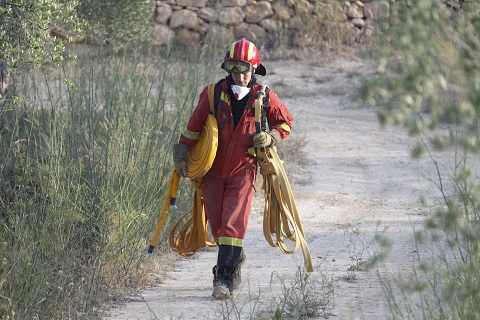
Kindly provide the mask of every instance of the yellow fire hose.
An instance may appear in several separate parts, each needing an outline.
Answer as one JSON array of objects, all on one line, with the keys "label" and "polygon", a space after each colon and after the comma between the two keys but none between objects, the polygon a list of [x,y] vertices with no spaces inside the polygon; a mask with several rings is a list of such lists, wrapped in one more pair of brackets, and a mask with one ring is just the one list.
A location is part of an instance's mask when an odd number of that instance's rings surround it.
[{"label": "yellow fire hose", "polygon": [[[305,268],[307,272],[312,272],[313,268],[310,254],[305,237],[303,227],[297,209],[292,190],[281,160],[278,155],[274,146],[270,148],[250,149],[249,152],[257,157],[258,162],[263,179],[262,189],[264,190],[265,204],[264,210],[263,229],[265,238],[272,247],[279,247],[283,252],[291,254],[301,248],[303,253]],[[257,133],[260,131],[261,111],[263,100],[264,91],[260,89],[255,102],[255,122]],[[289,249],[285,243],[285,239],[295,242],[293,249]]]},{"label": "yellow fire hose", "polygon": [[[169,241],[173,250],[183,256],[191,256],[201,248],[207,246],[216,246],[216,243],[210,239],[207,230],[207,222],[203,202],[203,196],[200,187],[201,179],[210,168],[213,163],[218,145],[218,129],[215,117],[210,114],[201,133],[200,138],[195,147],[190,150],[187,157],[187,169],[188,177],[195,189],[194,194],[194,199],[192,208],[181,217],[175,224],[170,232]],[[162,210],[152,239],[149,247],[146,253],[151,254],[157,243],[168,212],[169,208],[174,208],[175,200],[177,196],[180,177],[179,173],[174,170],[169,186]],[[182,222],[189,217],[190,217],[181,228],[177,235],[177,230]]]},{"label": "yellow fire hose", "polygon": [[[281,160],[274,148],[250,149],[250,153],[257,157],[263,179],[263,189],[265,193],[265,202],[263,228],[265,238],[272,247],[278,247],[285,253],[294,253],[300,248],[302,249],[306,271],[312,272],[313,268],[310,254],[291,188]],[[218,145],[218,129],[215,117],[211,113],[207,119],[198,142],[194,148],[189,151],[187,162],[188,177],[195,188],[193,207],[177,221],[170,232],[169,241],[171,247],[182,256],[190,256],[207,245],[213,247],[217,244],[210,239],[207,229],[207,221],[204,209],[202,193],[200,187],[201,179],[210,168],[213,163]],[[178,190],[180,175],[174,170],[155,232],[147,252],[151,255],[157,243],[169,209],[174,205]],[[261,111],[265,91],[262,91],[255,102],[255,123],[258,133],[260,129]],[[208,91],[211,111],[213,103],[213,87],[211,84]],[[294,246],[291,250],[285,243],[285,238],[294,242]],[[188,219],[178,232],[177,230],[184,219]]]}]

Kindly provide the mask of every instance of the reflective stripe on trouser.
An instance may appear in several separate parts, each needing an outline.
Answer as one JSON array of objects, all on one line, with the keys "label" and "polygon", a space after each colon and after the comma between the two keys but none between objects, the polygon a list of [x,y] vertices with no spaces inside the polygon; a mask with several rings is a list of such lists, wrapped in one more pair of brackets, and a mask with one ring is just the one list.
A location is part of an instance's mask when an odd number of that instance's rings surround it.
[{"label": "reflective stripe on trouser", "polygon": [[255,166],[247,162],[239,170],[224,181],[220,174],[209,171],[206,176],[202,179],[202,188],[205,210],[212,234],[220,244],[242,247],[245,235],[254,191],[253,184],[255,177]]}]

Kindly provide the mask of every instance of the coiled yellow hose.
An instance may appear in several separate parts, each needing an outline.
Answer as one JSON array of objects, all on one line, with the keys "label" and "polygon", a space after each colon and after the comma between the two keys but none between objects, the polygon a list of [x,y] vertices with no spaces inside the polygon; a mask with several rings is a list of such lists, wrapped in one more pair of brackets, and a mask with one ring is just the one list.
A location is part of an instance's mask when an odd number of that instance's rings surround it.
[{"label": "coiled yellow hose", "polygon": [[205,123],[198,142],[196,144],[188,153],[187,160],[187,165],[188,179],[195,180],[202,178],[208,171],[211,167],[215,158],[217,147],[218,149],[218,128],[216,118],[211,114],[209,114]]},{"label": "coiled yellow hose", "polygon": [[[201,248],[208,246],[216,246],[216,243],[210,239],[207,229],[207,221],[203,203],[203,195],[200,188],[201,182],[201,178],[206,174],[213,164],[218,146],[218,128],[216,120],[214,116],[209,114],[205,123],[198,142],[189,152],[187,156],[187,169],[188,177],[195,189],[192,208],[181,217],[175,224],[170,232],[169,243],[173,250],[183,256],[191,256]],[[172,206],[172,199],[176,199],[177,195],[180,176],[175,170],[172,175],[162,210],[160,214],[155,232],[147,252],[151,254],[158,241],[159,236],[165,222],[168,211]]]},{"label": "coiled yellow hose", "polygon": [[[176,252],[183,256],[190,256],[207,245],[212,247],[217,245],[210,237],[207,231],[207,221],[203,201],[203,194],[201,190],[201,178],[206,174],[213,164],[218,146],[218,128],[216,118],[211,114],[209,114],[205,123],[198,142],[189,152],[187,158],[187,167],[188,177],[195,189],[192,208],[181,217],[172,228],[169,239],[170,245]],[[185,219],[189,219],[184,224],[182,228],[177,232],[178,228]]]}]

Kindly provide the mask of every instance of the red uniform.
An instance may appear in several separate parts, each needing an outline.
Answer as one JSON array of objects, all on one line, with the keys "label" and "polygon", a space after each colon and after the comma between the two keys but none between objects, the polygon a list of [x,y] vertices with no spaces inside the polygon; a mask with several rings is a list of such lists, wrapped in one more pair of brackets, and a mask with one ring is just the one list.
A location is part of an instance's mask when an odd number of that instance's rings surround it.
[{"label": "red uniform", "polygon": [[[219,137],[218,147],[215,159],[211,168],[203,178],[201,186],[204,198],[204,203],[207,217],[213,235],[220,245],[228,245],[242,247],[250,211],[257,170],[257,159],[248,153],[248,149],[253,145],[253,136],[256,132],[254,120],[254,103],[257,91],[261,88],[259,84],[254,84],[246,106],[236,126],[232,115],[232,97],[228,81],[222,81],[221,92],[216,114]],[[292,125],[293,117],[274,92],[270,89],[267,96],[268,101],[267,116],[269,129],[278,131],[282,139],[289,135]],[[206,86],[200,94],[199,102],[192,115],[187,125],[187,129],[180,138],[180,143],[186,144],[191,147],[197,142],[201,131],[209,113],[209,102]]]}]

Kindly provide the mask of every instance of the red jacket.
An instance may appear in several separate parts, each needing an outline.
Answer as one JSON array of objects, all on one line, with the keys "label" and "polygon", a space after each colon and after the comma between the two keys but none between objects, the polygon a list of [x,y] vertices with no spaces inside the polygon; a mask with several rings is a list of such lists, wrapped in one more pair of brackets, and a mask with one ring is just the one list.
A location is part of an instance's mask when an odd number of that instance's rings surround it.
[{"label": "red jacket", "polygon": [[[248,153],[248,149],[253,145],[253,135],[255,134],[254,103],[257,92],[261,86],[260,84],[253,85],[251,94],[244,112],[236,128],[235,129],[232,114],[230,100],[235,99],[228,94],[228,81],[223,81],[219,104],[217,108],[216,115],[219,133],[219,144],[215,160],[211,170],[221,173],[222,177],[226,178],[246,161],[256,165],[256,159]],[[268,89],[268,109],[267,118],[270,130],[278,130],[282,139],[289,135],[292,127],[293,117],[285,106],[278,98],[272,89]],[[187,129],[182,135],[179,142],[189,145],[191,147],[197,142],[201,131],[209,113],[208,87],[205,87],[200,94],[199,102],[192,115],[187,125]]]},{"label": "red jacket", "polygon": [[[254,104],[256,93],[261,87],[258,83],[252,86],[252,94],[248,100],[247,105],[235,129],[230,102],[232,98],[229,93],[228,81],[223,81],[222,88],[216,114],[219,136],[217,153],[211,168],[202,179],[201,186],[206,214],[210,225],[210,229],[218,244],[239,246],[243,245],[253,195],[257,169],[257,159],[248,153],[248,149],[253,145],[253,136],[256,132],[254,114]],[[209,113],[208,86],[201,92],[199,102],[188,123],[187,128],[180,138],[180,143],[184,143],[192,147],[198,140],[204,124]],[[282,104],[273,91],[269,89],[268,96],[268,110],[267,117],[270,130],[278,130],[282,139],[289,135],[293,118],[286,107]]]}]

